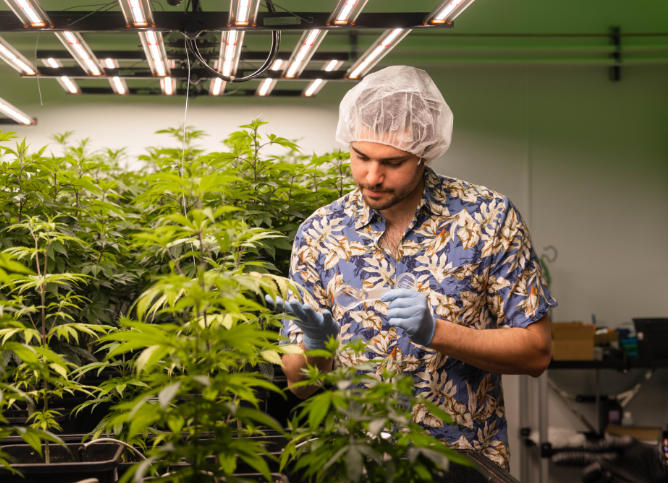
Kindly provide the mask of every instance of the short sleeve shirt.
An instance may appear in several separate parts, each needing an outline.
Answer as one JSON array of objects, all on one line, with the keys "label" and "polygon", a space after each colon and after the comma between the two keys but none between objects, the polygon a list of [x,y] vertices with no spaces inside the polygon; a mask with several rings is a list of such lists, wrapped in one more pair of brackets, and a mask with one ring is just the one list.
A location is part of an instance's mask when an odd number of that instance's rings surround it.
[{"label": "short sleeve shirt", "polygon": [[[305,289],[307,301],[319,310],[330,309],[340,326],[340,341],[360,339],[366,343],[366,351],[361,357],[342,352],[337,355],[337,364],[348,365],[383,358],[387,366],[415,379],[415,391],[450,414],[455,424],[450,425],[431,415],[424,406],[415,406],[413,415],[416,421],[453,447],[481,452],[501,466],[508,467],[508,438],[500,375],[476,368],[429,348],[415,344],[402,331],[388,325],[386,318],[387,304],[374,299],[346,309],[338,304],[336,294],[344,286],[362,290],[381,287],[392,288],[402,273],[411,272],[415,279],[415,289],[427,296],[435,318],[478,329],[527,326],[540,320],[555,303],[546,285],[526,227],[509,199],[487,188],[440,175],[427,167],[425,171],[425,189],[415,215],[399,245],[397,259],[380,247],[379,240],[386,228],[382,214],[368,207],[358,189],[319,209],[300,226],[293,245],[290,277]],[[285,320],[282,334],[295,343],[301,340],[301,331],[293,322]]]}]

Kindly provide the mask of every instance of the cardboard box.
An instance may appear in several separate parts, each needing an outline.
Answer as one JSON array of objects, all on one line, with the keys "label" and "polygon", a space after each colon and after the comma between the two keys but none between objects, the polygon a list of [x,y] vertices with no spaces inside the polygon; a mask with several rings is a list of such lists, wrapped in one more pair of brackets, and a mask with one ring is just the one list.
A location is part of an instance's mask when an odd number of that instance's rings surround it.
[{"label": "cardboard box", "polygon": [[595,344],[600,345],[617,344],[619,341],[618,333],[611,329],[609,329],[605,332],[601,333],[595,333]]},{"label": "cardboard box", "polygon": [[608,425],[605,430],[606,433],[619,436],[624,436],[626,435],[631,436],[641,441],[645,441],[655,443],[659,443],[661,432],[661,428],[657,427],[635,426],[628,426]]},{"label": "cardboard box", "polygon": [[552,340],[552,356],[554,360],[594,360],[594,353],[595,327],[593,324],[585,324],[581,322],[551,322]]}]

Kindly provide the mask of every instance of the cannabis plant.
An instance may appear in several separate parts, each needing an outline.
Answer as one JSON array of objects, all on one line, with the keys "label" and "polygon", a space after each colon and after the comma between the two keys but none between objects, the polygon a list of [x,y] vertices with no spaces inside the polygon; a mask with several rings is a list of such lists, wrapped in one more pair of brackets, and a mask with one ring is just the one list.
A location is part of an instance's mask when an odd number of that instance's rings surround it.
[{"label": "cannabis plant", "polygon": [[[47,430],[54,424],[49,424],[48,404],[37,413],[32,425],[10,425],[4,413],[13,408],[17,402],[23,403],[26,407],[35,408],[34,394],[45,397],[27,383],[37,374],[48,374],[51,367],[56,373],[64,368],[63,361],[45,347],[31,344],[32,339],[37,335],[27,333],[19,321],[21,312],[27,310],[21,300],[0,291],[0,357],[3,361],[0,365],[0,439],[17,435],[40,454],[42,454],[42,441],[63,444],[60,439]],[[25,277],[35,276],[32,271],[8,255],[0,252],[0,288],[15,287],[25,283]],[[14,473],[9,464],[8,457],[0,448],[0,464]],[[49,378],[58,384],[59,376]],[[34,373],[24,377],[17,372],[25,375],[26,371]],[[48,444],[45,455],[48,461]]]},{"label": "cannabis plant", "polygon": [[132,375],[125,379],[122,394],[109,386],[110,393],[119,400],[104,423],[105,430],[126,441],[149,447],[149,458],[132,468],[136,480],[151,472],[170,473],[170,478],[197,481],[205,476],[220,477],[232,475],[240,462],[269,478],[269,468],[262,443],[246,437],[268,430],[281,431],[280,425],[259,409],[258,389],[279,391],[257,367],[263,362],[279,362],[277,330],[270,330],[278,319],[260,303],[264,293],[287,296],[290,287],[288,280],[266,273],[265,265],[252,259],[262,250],[262,244],[280,235],[251,227],[228,216],[235,207],[221,206],[216,211],[192,209],[184,215],[177,213],[161,215],[154,230],[136,235],[137,247],[163,258],[170,272],[155,277],[154,282],[135,302],[136,319],[123,318],[119,329],[101,338],[109,364],[120,358],[131,361]]},{"label": "cannabis plant", "polygon": [[[260,130],[268,123],[255,120],[229,135],[223,142],[227,150],[207,153],[195,146],[196,140],[204,136],[203,132],[188,127],[166,129],[157,132],[171,135],[177,139],[178,147],[150,148],[147,155],[139,157],[146,165],[144,170],[150,173],[145,178],[146,190],[137,197],[137,205],[149,219],[148,224],[162,213],[186,213],[192,209],[215,208],[223,205],[236,207],[227,213],[228,218],[243,221],[252,227],[275,231],[286,235],[267,241],[256,259],[273,262],[279,269],[280,273],[287,274],[291,242],[300,223],[319,207],[337,198],[350,188],[350,178],[346,161],[348,155],[339,151],[319,156],[308,156],[301,153],[295,142],[273,134],[265,134]],[[165,267],[159,262],[152,265],[160,273],[164,273]],[[143,261],[151,265],[152,259],[148,258]]]},{"label": "cannabis plant", "polygon": [[[138,216],[131,202],[137,192],[134,175],[122,171],[118,165],[123,152],[108,150],[90,153],[87,138],[77,144],[69,144],[70,132],[54,136],[62,153],[47,153],[47,146],[33,151],[24,139],[12,147],[0,145],[0,162],[4,168],[0,171],[0,210],[6,223],[1,229],[13,224],[21,223],[32,217],[44,220],[57,218],[62,233],[82,241],[66,248],[57,240],[53,242],[47,255],[54,272],[72,272],[91,276],[87,285],[74,288],[75,294],[86,297],[82,315],[88,322],[113,323],[129,306],[128,299],[134,298],[142,290],[136,286],[144,273],[126,243],[130,236],[137,228]],[[0,249],[18,246],[31,246],[32,240],[27,232],[17,230],[5,233],[0,240]],[[0,133],[0,142],[12,140],[12,133]],[[81,352],[79,362],[93,359],[89,353]]]},{"label": "cannabis plant", "polygon": [[[49,263],[49,253],[53,254],[52,247],[56,242],[65,247],[72,243],[81,243],[78,239],[63,233],[59,223],[52,220],[43,221],[31,216],[23,222],[10,225],[8,231],[24,230],[32,240],[32,246],[14,246],[3,251],[19,260],[26,260],[31,266],[31,270],[16,275],[0,286],[5,295],[7,308],[11,309],[12,319],[5,322],[0,330],[0,336],[5,343],[14,342],[11,346],[5,345],[6,349],[13,357],[14,374],[12,380],[16,387],[30,395],[36,406],[30,407],[27,422],[32,426],[41,430],[60,430],[59,417],[70,416],[52,407],[66,394],[87,393],[86,389],[70,377],[72,370],[77,366],[65,354],[76,353],[84,337],[95,337],[106,330],[106,326],[81,322],[79,318],[83,297],[73,293],[73,287],[85,283],[86,278],[83,274],[53,272]],[[49,448],[46,444],[45,459],[49,463]]]},{"label": "cannabis plant", "polygon": [[[329,372],[321,372],[314,366],[308,366],[307,378],[295,385],[318,385],[326,389],[302,403],[298,412],[289,425],[290,439],[281,456],[281,467],[286,468],[308,481],[374,482],[411,481],[433,481],[443,477],[451,461],[468,465],[467,459],[430,435],[427,430],[412,420],[411,413],[416,404],[422,404],[435,416],[451,424],[449,415],[430,402],[413,395],[414,385],[413,378],[384,367],[384,360],[378,361],[337,368]],[[331,341],[327,350],[310,351],[312,356],[332,357],[338,348],[336,341]],[[359,354],[365,350],[362,341],[347,343],[344,350]]]}]

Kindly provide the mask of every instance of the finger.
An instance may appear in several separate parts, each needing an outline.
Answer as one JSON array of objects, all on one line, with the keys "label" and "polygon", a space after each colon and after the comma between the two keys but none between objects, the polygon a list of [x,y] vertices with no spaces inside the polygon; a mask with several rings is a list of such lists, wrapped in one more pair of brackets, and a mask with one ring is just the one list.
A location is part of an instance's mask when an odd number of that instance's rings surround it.
[{"label": "finger", "polygon": [[400,328],[405,330],[409,327],[409,323],[404,319],[396,318],[392,318],[387,321],[390,326]]},{"label": "finger", "polygon": [[307,320],[308,320],[316,325],[320,325],[322,321],[322,317],[311,307],[310,306],[306,304],[302,306],[303,312]]},{"label": "finger", "polygon": [[296,301],[290,303],[290,309],[292,314],[298,318],[298,325],[303,328],[313,328],[318,326],[317,320],[313,318],[315,313],[309,305],[305,304],[303,305]]},{"label": "finger", "polygon": [[422,315],[422,311],[418,309],[414,307],[398,308],[392,308],[388,311],[387,316],[388,319],[397,318],[403,319],[407,319],[415,317]]},{"label": "finger", "polygon": [[383,302],[390,302],[397,299],[402,298],[408,298],[416,296],[419,293],[414,290],[402,288],[398,288],[396,289],[392,289],[386,292],[381,296],[380,300]]},{"label": "finger", "polygon": [[411,308],[417,311],[423,309],[426,305],[426,297],[415,294],[410,297],[403,297],[392,300],[389,304],[389,309],[398,308]]},{"label": "finger", "polygon": [[282,298],[277,296],[275,300],[269,295],[267,293],[265,296],[265,301],[272,307],[275,312],[279,313],[283,313],[284,311],[284,302]]}]

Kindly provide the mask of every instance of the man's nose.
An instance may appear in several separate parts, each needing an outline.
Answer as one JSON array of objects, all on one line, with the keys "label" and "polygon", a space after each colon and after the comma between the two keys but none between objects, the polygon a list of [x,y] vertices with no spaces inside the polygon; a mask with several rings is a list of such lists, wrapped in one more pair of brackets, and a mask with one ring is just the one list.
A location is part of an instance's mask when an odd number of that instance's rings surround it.
[{"label": "man's nose", "polygon": [[376,186],[382,184],[384,177],[384,171],[378,162],[374,161],[371,161],[368,166],[366,178],[367,185],[372,186]]}]

